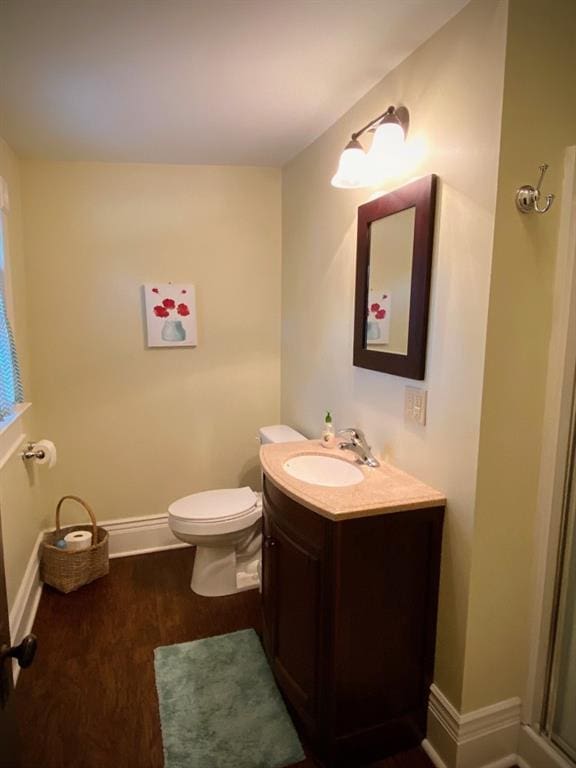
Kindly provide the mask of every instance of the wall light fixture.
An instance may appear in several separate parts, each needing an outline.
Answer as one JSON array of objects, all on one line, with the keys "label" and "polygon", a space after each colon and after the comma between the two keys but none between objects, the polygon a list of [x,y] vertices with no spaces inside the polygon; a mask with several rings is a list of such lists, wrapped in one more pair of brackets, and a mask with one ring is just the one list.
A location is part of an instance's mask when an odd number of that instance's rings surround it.
[{"label": "wall light fixture", "polygon": [[[330,183],[335,187],[347,189],[365,187],[377,183],[385,173],[388,162],[395,157],[403,145],[408,130],[409,120],[408,110],[404,107],[389,106],[385,112],[372,120],[356,132],[351,135],[351,139],[342,152],[337,170]],[[374,133],[372,143],[367,154],[358,139],[366,132]]]}]

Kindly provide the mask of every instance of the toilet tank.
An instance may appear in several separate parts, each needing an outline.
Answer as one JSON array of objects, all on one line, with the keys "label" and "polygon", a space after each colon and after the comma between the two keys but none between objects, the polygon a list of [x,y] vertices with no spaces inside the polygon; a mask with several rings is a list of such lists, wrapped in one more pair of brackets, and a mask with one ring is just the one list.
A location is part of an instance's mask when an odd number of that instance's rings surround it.
[{"label": "toilet tank", "polygon": [[259,440],[261,444],[275,443],[296,442],[308,440],[301,433],[286,425],[273,425],[269,426],[261,427],[258,434]]}]

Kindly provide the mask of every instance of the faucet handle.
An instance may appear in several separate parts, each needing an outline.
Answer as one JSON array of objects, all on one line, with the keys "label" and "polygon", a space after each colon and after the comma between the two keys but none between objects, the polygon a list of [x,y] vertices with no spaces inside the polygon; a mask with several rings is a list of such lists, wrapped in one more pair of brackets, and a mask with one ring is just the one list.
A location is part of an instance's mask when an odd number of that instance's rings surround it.
[{"label": "faucet handle", "polygon": [[366,439],[363,431],[358,428],[347,428],[338,431],[337,435],[347,436],[356,441],[360,442],[363,446],[368,447]]},{"label": "faucet handle", "polygon": [[371,449],[367,442],[362,430],[355,428],[346,428],[338,431],[338,435],[347,436],[350,441],[339,445],[339,449],[344,449],[351,450],[359,456],[359,462],[370,467],[377,467],[380,465],[378,460],[371,454]]},{"label": "faucet handle", "polygon": [[357,430],[354,428],[344,428],[346,429],[341,429],[337,431],[337,435],[342,436],[347,436],[352,438],[357,436]]}]

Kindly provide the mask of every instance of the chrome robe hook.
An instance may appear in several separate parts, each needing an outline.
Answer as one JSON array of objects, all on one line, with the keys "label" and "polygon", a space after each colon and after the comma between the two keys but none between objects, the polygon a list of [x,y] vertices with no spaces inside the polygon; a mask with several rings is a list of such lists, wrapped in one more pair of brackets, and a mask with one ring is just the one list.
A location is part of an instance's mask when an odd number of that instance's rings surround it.
[{"label": "chrome robe hook", "polygon": [[535,188],[530,185],[524,185],[519,188],[516,193],[516,200],[517,208],[523,213],[529,213],[534,210],[539,213],[546,213],[550,208],[555,197],[553,193],[546,195],[546,201],[544,207],[539,207],[538,203],[541,195],[540,188],[545,174],[549,166],[548,164],[543,164],[539,166],[540,176],[537,184]]}]

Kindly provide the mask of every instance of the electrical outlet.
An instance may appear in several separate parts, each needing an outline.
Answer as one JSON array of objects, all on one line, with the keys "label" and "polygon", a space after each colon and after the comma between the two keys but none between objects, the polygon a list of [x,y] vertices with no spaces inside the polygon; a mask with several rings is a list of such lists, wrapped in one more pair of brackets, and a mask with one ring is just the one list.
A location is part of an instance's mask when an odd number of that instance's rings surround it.
[{"label": "electrical outlet", "polygon": [[427,390],[409,386],[405,387],[405,415],[406,419],[411,420],[422,425],[426,425]]}]

